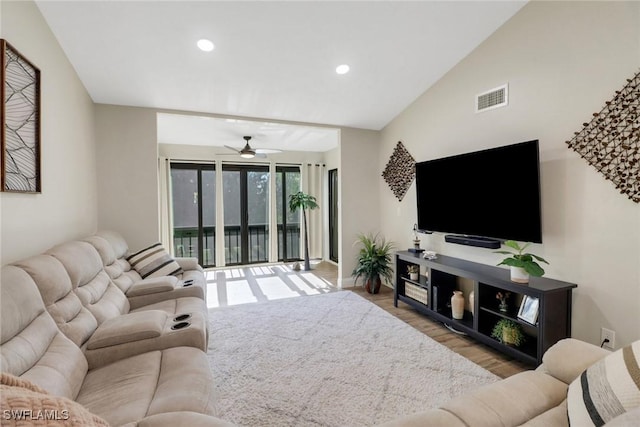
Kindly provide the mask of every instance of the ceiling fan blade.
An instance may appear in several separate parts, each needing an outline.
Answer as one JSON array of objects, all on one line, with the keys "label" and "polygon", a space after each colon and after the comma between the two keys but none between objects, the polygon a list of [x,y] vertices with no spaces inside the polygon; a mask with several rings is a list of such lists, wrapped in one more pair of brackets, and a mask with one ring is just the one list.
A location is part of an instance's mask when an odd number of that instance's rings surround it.
[{"label": "ceiling fan blade", "polygon": [[260,158],[267,158],[267,155],[264,153],[257,152],[257,149],[256,152],[255,157]]},{"label": "ceiling fan blade", "polygon": [[224,145],[224,147],[225,147],[239,154],[240,154],[240,150],[237,149],[227,145]]},{"label": "ceiling fan blade", "polygon": [[262,148],[258,148],[254,150],[257,152],[255,153],[268,154],[282,153],[282,150],[276,149]]}]

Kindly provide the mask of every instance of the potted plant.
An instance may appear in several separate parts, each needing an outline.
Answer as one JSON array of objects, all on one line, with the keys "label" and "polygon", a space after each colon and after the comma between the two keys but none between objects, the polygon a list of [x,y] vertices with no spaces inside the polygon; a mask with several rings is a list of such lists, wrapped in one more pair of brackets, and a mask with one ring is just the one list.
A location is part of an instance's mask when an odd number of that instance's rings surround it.
[{"label": "potted plant", "polygon": [[310,210],[318,208],[318,205],[315,197],[307,194],[301,191],[298,192],[289,196],[289,207],[292,212],[296,212],[300,208],[303,214],[304,233],[304,250],[305,248],[304,270],[309,271],[310,269],[308,235],[307,221],[306,210]]},{"label": "potted plant", "polygon": [[503,318],[497,322],[492,331],[491,336],[497,339],[503,344],[518,347],[525,341],[525,336],[519,324],[511,320]]},{"label": "potted plant", "polygon": [[495,251],[495,253],[505,254],[510,256],[501,261],[498,265],[505,265],[510,266],[511,272],[511,280],[520,283],[529,283],[529,275],[539,277],[545,274],[545,270],[535,261],[543,262],[547,264],[549,263],[541,257],[531,253],[524,253],[524,251],[531,243],[527,243],[521,246],[516,241],[510,240],[506,240],[504,245],[517,251]]},{"label": "potted plant", "polygon": [[500,300],[499,306],[499,310],[502,312],[507,312],[508,310],[508,306],[507,299],[510,297],[511,293],[509,292],[498,292],[496,295],[496,299]]},{"label": "potted plant", "polygon": [[411,264],[407,266],[407,271],[409,275],[410,280],[416,281],[419,280],[419,266],[415,264]]},{"label": "potted plant", "polygon": [[361,276],[365,282],[365,288],[367,292],[374,294],[379,292],[383,277],[388,282],[392,282],[392,277],[393,271],[391,267],[393,243],[386,242],[384,238],[377,235],[365,234],[360,234],[354,244],[360,244],[361,248],[358,254],[357,260],[357,264],[352,274],[355,277],[354,284]]}]

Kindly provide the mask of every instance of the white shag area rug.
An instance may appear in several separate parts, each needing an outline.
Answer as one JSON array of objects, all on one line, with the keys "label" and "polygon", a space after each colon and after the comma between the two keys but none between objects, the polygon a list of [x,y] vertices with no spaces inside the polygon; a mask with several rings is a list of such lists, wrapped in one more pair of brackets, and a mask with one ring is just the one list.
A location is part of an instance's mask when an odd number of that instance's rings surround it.
[{"label": "white shag area rug", "polygon": [[349,291],[322,294],[260,303],[210,309],[210,334],[208,355],[218,393],[218,417],[245,426],[371,426],[407,414],[437,407],[454,397],[485,384],[497,381],[498,377],[445,347],[360,296]]}]

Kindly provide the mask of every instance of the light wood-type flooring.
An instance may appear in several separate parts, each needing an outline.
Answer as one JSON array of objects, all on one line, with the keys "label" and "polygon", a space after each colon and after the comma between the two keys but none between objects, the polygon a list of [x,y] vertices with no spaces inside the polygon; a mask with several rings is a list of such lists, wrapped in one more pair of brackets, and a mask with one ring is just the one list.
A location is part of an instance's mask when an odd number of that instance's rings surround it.
[{"label": "light wood-type flooring", "polygon": [[502,378],[508,377],[522,371],[535,368],[520,362],[468,337],[457,334],[444,327],[441,323],[434,321],[399,300],[397,309],[393,303],[393,289],[383,285],[379,294],[372,295],[366,292],[361,285],[348,289],[360,295],[421,332],[459,354]]}]

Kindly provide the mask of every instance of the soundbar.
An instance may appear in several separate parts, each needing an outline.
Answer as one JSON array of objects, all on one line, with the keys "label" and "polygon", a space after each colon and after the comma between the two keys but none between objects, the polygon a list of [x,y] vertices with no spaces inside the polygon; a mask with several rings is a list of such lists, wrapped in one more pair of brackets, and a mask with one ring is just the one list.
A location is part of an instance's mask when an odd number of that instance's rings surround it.
[{"label": "soundbar", "polygon": [[445,235],[445,240],[446,242],[470,246],[487,248],[492,249],[497,249],[501,247],[501,243],[500,240],[489,238],[477,236],[455,235]]}]

